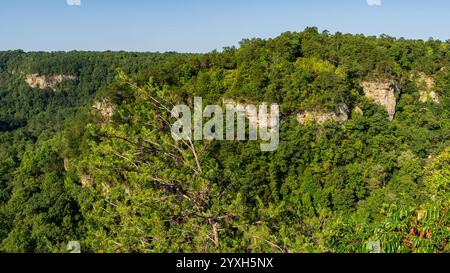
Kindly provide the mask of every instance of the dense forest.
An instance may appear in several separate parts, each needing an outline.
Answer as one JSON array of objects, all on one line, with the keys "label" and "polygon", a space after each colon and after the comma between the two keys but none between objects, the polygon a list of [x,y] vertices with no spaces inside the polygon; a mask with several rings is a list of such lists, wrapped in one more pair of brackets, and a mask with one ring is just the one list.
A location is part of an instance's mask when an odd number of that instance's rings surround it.
[{"label": "dense forest", "polygon": [[[308,28],[300,33],[289,32],[272,39],[246,39],[239,46],[203,54],[109,52],[32,52],[14,51],[0,52],[0,252],[66,252],[69,241],[80,241],[83,252],[336,252],[340,253],[373,252],[377,245],[385,253],[450,252],[450,43],[431,39],[427,41],[320,32],[315,28]],[[280,146],[275,152],[262,152],[256,141],[210,141],[178,142],[173,139],[169,128],[172,118],[167,109],[176,104],[192,105],[194,96],[202,97],[205,104],[221,104],[224,99],[257,104],[263,102],[280,104]]]}]

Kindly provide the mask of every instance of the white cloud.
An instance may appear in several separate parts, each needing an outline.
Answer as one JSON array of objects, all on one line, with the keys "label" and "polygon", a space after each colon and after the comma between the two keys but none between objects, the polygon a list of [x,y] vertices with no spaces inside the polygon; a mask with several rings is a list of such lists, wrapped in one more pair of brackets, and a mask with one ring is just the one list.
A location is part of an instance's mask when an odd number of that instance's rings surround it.
[{"label": "white cloud", "polygon": [[367,4],[370,6],[381,6],[382,4],[382,0],[367,0]]},{"label": "white cloud", "polygon": [[80,6],[81,4],[81,0],[66,0],[67,4],[70,6]]}]

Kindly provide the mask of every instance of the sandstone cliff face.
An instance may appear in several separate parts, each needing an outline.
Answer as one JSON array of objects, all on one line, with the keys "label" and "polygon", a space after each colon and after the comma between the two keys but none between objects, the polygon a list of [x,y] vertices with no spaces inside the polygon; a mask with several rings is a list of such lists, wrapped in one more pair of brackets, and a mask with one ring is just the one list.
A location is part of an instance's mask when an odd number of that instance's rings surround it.
[{"label": "sandstone cliff face", "polygon": [[433,78],[429,76],[424,73],[418,73],[417,75],[413,75],[414,80],[418,86],[419,87],[420,95],[420,99],[419,97],[420,102],[426,103],[430,100],[435,103],[439,104],[440,100],[438,95],[435,91],[435,82]]},{"label": "sandstone cliff face", "polygon": [[75,76],[65,75],[59,75],[49,76],[37,74],[30,74],[26,76],[26,82],[29,86],[33,88],[44,89],[51,89],[55,91],[56,91],[57,85],[67,80],[75,80],[76,78]]},{"label": "sandstone cliff face", "polygon": [[297,114],[297,120],[300,124],[305,125],[308,121],[315,122],[321,125],[330,120],[335,121],[340,124],[344,124],[348,119],[348,109],[346,105],[343,104],[338,107],[338,111],[333,112],[315,111],[304,111],[300,113]]},{"label": "sandstone cliff face", "polygon": [[[338,110],[334,112],[312,111],[304,111],[297,114],[297,120],[300,124],[304,125],[308,120],[323,125],[326,121],[330,120],[338,122],[340,124],[344,124],[348,119],[348,107],[344,104],[338,105]],[[250,123],[268,128],[269,130],[279,126],[279,123],[271,124],[272,118],[270,109],[270,105],[266,103],[262,103],[258,106],[267,107],[268,111],[268,118],[266,119],[259,120],[258,116],[251,116],[246,113],[248,119]],[[235,101],[230,99],[226,99],[222,101],[224,105],[235,109],[239,109],[242,111],[247,111],[251,105],[249,104],[235,102]]]},{"label": "sandstone cliff face", "polygon": [[92,183],[92,179],[91,175],[87,174],[83,174],[80,178],[80,181],[82,185],[82,187],[86,187],[91,185]]},{"label": "sandstone cliff face", "polygon": [[266,108],[267,110],[267,114],[268,114],[266,119],[262,119],[260,120],[256,112],[256,116],[249,115],[249,107],[254,106],[252,105],[243,103],[235,102],[234,100],[228,99],[224,99],[223,101],[223,105],[230,108],[241,111],[245,112],[246,116],[251,124],[260,126],[268,128],[269,130],[272,129],[279,127],[279,120],[277,119],[273,119],[277,123],[273,124],[272,123],[272,114],[271,108],[269,104],[264,102],[259,105],[255,105],[256,107],[256,111],[259,111],[259,108]]},{"label": "sandstone cliff face", "polygon": [[64,158],[63,162],[64,166],[64,170],[67,171],[70,169],[70,160],[68,158]]},{"label": "sandstone cliff face", "polygon": [[396,111],[397,98],[400,91],[400,87],[396,82],[392,81],[375,81],[373,82],[361,82],[361,86],[364,90],[365,96],[372,100],[376,103],[385,107],[387,111],[389,116],[389,120],[393,120],[395,115]]},{"label": "sandstone cliff face", "polygon": [[114,113],[114,107],[112,103],[111,103],[109,99],[105,98],[103,100],[95,102],[95,103],[92,107],[99,112],[102,120],[101,121],[105,123],[109,123]]}]

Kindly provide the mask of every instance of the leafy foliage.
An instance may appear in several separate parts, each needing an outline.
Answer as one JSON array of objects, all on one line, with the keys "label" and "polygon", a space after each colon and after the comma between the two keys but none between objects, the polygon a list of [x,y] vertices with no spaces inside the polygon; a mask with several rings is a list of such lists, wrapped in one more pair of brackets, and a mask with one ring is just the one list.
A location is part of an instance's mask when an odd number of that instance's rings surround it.
[{"label": "leafy foliage", "polygon": [[[84,252],[371,252],[370,243],[379,243],[383,252],[449,252],[450,109],[449,43],[432,40],[426,41],[342,34],[319,33],[315,27],[299,33],[285,33],[273,39],[250,39],[242,41],[240,47],[206,54],[90,52],[25,53],[21,51],[0,52],[0,250],[7,252],[64,252],[67,241],[80,240]],[[175,141],[170,136],[171,106],[182,103],[192,105],[193,96],[203,96],[204,103],[219,104],[226,98],[244,102],[275,102],[281,105],[280,149],[270,153],[261,152],[257,142]],[[395,119],[389,122],[385,109],[366,98],[360,86],[362,80],[397,81],[401,86]],[[349,119],[342,125],[330,120],[321,125],[310,122],[299,124],[295,115],[301,111],[336,112],[342,104],[347,106]],[[57,91],[33,89],[24,82],[25,74],[74,75],[77,80],[61,83]],[[414,77],[422,72],[434,80],[434,89],[441,102],[420,102],[420,86]],[[103,100],[113,104],[114,114],[106,120],[91,105]]]}]

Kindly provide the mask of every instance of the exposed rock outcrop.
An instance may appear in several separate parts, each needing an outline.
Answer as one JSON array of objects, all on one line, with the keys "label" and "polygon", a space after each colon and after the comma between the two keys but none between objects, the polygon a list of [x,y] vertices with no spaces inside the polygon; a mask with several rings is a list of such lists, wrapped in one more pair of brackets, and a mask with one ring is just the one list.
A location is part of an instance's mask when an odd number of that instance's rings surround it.
[{"label": "exposed rock outcrop", "polygon": [[26,76],[26,82],[29,86],[33,88],[44,89],[51,89],[54,91],[56,91],[58,85],[64,81],[69,80],[75,80],[76,78],[75,76],[67,75],[59,75],[49,76],[37,74],[30,74]]},{"label": "exposed rock outcrop", "polygon": [[68,158],[64,158],[63,162],[64,166],[64,170],[67,171],[70,169],[70,162]]},{"label": "exposed rock outcrop", "polygon": [[103,123],[108,123],[110,122],[115,110],[114,106],[108,98],[104,98],[103,100],[95,102],[93,106],[92,107],[99,112]]},{"label": "exposed rock outcrop", "polygon": [[396,82],[387,80],[385,81],[375,81],[369,82],[367,81],[361,82],[361,86],[364,90],[365,96],[372,100],[376,103],[385,107],[387,111],[389,116],[389,120],[393,120],[395,115],[396,111],[397,98],[400,92],[400,86]]},{"label": "exposed rock outcrop", "polygon": [[82,187],[84,187],[88,186],[92,184],[92,179],[91,175],[87,174],[85,174],[80,177],[80,181],[82,185]]},{"label": "exposed rock outcrop", "polygon": [[420,94],[420,99],[419,97],[420,102],[425,103],[429,101],[430,100],[435,103],[439,104],[440,100],[438,95],[435,91],[435,80],[431,77],[427,75],[424,73],[419,73],[412,76],[414,79],[419,88]]},{"label": "exposed rock outcrop", "polygon": [[[344,103],[338,106],[338,110],[333,112],[315,111],[304,111],[297,114],[297,119],[299,123],[303,125],[308,121],[316,122],[319,124],[324,124],[326,121],[330,120],[338,122],[340,124],[344,124],[348,119],[348,108]],[[249,107],[252,107],[254,105],[243,103],[239,103],[230,99],[226,99],[222,101],[224,105],[244,112],[250,123],[266,127],[270,129],[274,128],[277,124],[271,124],[272,114],[273,114],[270,110],[270,105],[267,103],[261,103],[258,107],[267,107],[268,111],[268,118],[260,120],[258,116],[253,116],[249,115]],[[275,120],[279,122],[277,118]]]},{"label": "exposed rock outcrop", "polygon": [[[268,129],[272,129],[279,126],[279,124],[278,123],[272,124],[272,114],[275,114],[270,110],[270,106],[268,103],[264,102],[257,106],[256,111],[259,111],[259,109],[263,108],[267,109],[267,114],[268,114],[266,119],[259,119],[258,112],[254,114],[256,114],[256,116],[250,115],[251,109],[249,109],[255,105],[250,104],[235,102],[234,100],[230,99],[224,99],[223,101],[223,105],[227,107],[235,109],[237,111],[241,111],[245,112],[245,114],[250,123],[256,125],[268,128]],[[274,121],[279,122],[279,119],[275,118]]]},{"label": "exposed rock outcrop", "polygon": [[340,124],[344,124],[348,119],[348,107],[343,104],[339,106],[337,111],[332,112],[316,111],[304,111],[300,113],[297,114],[297,121],[301,124],[303,125],[309,121],[315,122],[321,125],[328,121],[334,121]]}]

